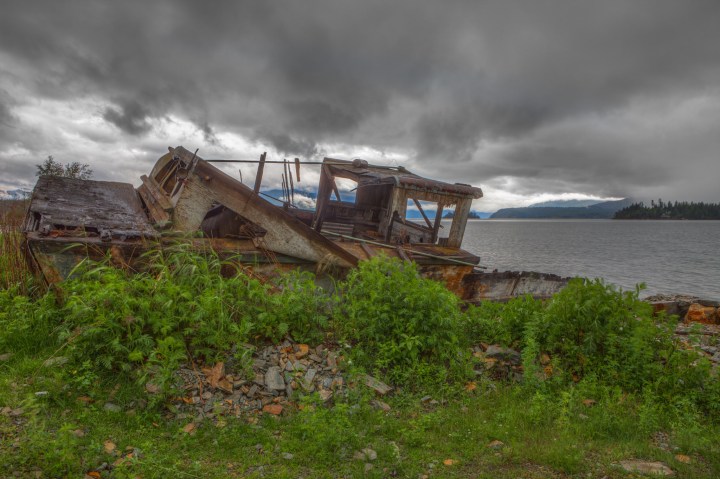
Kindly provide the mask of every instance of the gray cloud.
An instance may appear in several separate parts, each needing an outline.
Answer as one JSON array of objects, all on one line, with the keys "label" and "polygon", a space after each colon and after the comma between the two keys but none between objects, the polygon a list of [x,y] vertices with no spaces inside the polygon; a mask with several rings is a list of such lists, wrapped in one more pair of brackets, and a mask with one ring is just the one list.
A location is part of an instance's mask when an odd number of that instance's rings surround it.
[{"label": "gray cloud", "polygon": [[[670,195],[689,200],[689,181],[709,200],[720,200],[705,178],[718,175],[714,137],[720,126],[720,116],[694,100],[703,97],[707,104],[720,104],[720,4],[714,0],[683,2],[660,0],[577,2],[569,0],[515,1],[428,1],[365,2],[323,1],[314,4],[257,2],[133,1],[109,3],[84,1],[48,2],[7,1],[0,19],[0,94],[0,138],[6,145],[15,144],[39,158],[72,146],[49,127],[22,123],[18,110],[36,100],[75,101],[93,97],[101,107],[88,113],[116,129],[115,149],[124,150],[161,143],[153,126],[171,117],[191,122],[202,135],[203,148],[223,152],[222,133],[235,133],[251,141],[269,144],[282,154],[310,157],[328,152],[326,144],[407,151],[418,170],[453,180],[497,185],[512,177],[517,192],[528,195],[539,192],[576,192],[620,196],[666,189]],[[98,126],[83,126],[77,132],[100,151],[112,145],[112,137]],[[704,114],[705,127],[679,121],[678,106]],[[26,182],[20,168],[11,173]],[[107,176],[122,177],[121,171],[111,170]]]}]

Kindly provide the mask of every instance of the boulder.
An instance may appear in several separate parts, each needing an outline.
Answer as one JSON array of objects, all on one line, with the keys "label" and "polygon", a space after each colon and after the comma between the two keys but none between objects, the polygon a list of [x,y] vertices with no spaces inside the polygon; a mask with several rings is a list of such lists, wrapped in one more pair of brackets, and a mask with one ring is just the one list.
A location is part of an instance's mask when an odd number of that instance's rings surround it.
[{"label": "boulder", "polygon": [[717,324],[717,308],[710,306],[704,306],[698,303],[692,303],[689,307],[684,321],[691,322],[696,322],[708,324]]}]

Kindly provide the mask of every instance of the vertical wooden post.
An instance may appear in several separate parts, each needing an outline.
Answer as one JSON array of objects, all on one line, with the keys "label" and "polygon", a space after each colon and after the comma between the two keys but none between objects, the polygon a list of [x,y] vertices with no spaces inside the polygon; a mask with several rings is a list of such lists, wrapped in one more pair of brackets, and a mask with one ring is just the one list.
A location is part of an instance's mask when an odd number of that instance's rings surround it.
[{"label": "vertical wooden post", "polygon": [[438,203],[436,214],[434,221],[432,241],[434,243],[436,243],[438,238],[440,226],[441,226],[442,216],[444,206],[442,203]]},{"label": "vertical wooden post", "polygon": [[465,229],[472,203],[472,198],[466,198],[458,201],[456,205],[453,219],[450,232],[449,234],[447,246],[456,248],[460,248],[464,234]]},{"label": "vertical wooden post", "polygon": [[295,177],[297,182],[299,183],[301,181],[300,176],[300,162],[299,158],[295,158],[294,163],[295,161],[295,167],[296,173]]},{"label": "vertical wooden post", "polygon": [[255,194],[258,194],[260,189],[266,158],[266,151],[261,155],[256,176],[254,188],[253,190]]}]

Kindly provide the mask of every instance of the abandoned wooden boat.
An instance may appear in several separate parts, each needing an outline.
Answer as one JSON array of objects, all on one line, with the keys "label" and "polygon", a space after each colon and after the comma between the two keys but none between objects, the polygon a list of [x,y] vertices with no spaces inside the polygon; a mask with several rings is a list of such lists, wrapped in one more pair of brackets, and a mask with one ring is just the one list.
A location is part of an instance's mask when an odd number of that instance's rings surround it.
[{"label": "abandoned wooden boat", "polygon": [[[422,275],[444,282],[448,288],[466,301],[503,300],[525,294],[547,298],[564,287],[568,280],[554,275],[515,272],[489,273],[480,270],[478,257],[460,248],[472,202],[482,196],[482,189],[462,184],[452,184],[423,178],[402,168],[370,165],[364,160],[347,161],[327,158],[318,163],[321,169],[315,211],[293,208],[291,191],[293,183],[292,163],[286,163],[282,189],[288,193],[279,205],[268,201],[260,190],[266,155],[260,159],[254,188],[250,188],[183,147],[176,147],[160,158],[138,188],[122,183],[44,176],[39,178],[32,195],[24,229],[29,259],[49,284],[60,281],[86,256],[99,258],[109,254],[117,263],[132,265],[144,251],[175,240],[178,233],[192,236],[188,240],[199,248],[209,247],[250,267],[257,273],[268,275],[291,268],[304,268],[341,276],[360,261],[381,254],[416,262]],[[335,182],[339,177],[357,183],[354,201],[343,200]],[[455,207],[447,236],[441,236],[443,209]],[[408,219],[408,204],[421,213],[422,223]],[[437,212],[432,220],[424,211],[429,204]],[[300,163],[297,159],[295,179],[299,179]]]}]

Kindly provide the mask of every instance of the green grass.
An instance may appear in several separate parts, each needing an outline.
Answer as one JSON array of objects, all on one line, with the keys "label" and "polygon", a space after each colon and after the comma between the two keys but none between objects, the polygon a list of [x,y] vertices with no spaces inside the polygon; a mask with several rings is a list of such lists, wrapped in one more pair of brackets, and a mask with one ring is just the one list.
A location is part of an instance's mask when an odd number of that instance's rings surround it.
[{"label": "green grass", "polygon": [[[420,279],[412,265],[380,259],[365,263],[332,293],[317,288],[309,275],[292,275],[278,279],[282,290],[241,273],[223,279],[220,259],[181,249],[152,253],[152,267],[137,276],[100,264],[87,265],[48,294],[31,296],[12,284],[0,287],[0,354],[13,354],[0,363],[0,463],[0,477],[80,477],[105,463],[117,465],[101,474],[106,478],[199,477],[435,477],[462,478],[633,477],[612,464],[624,459],[660,460],[676,470],[677,477],[713,478],[720,472],[720,387],[708,364],[680,347],[668,332],[674,322],[667,318],[654,319],[635,293],[621,293],[599,282],[577,281],[548,303],[526,299],[462,310],[456,299],[435,283]],[[176,420],[167,407],[174,392],[168,384],[156,400],[145,403],[145,382],[152,376],[155,383],[185,361],[212,362],[247,343],[266,344],[288,336],[315,344],[320,341],[344,345],[348,357],[346,377],[365,370],[399,387],[386,401],[393,407],[388,413],[373,408],[371,392],[359,384],[330,408],[311,396],[282,416],[225,417],[201,422],[191,435],[184,430],[190,419]],[[495,342],[522,349],[525,378],[520,384],[475,377],[469,347],[480,342]],[[354,460],[353,455],[366,447],[378,453],[375,461]],[[551,358],[552,374],[545,378],[539,360],[544,354]],[[68,363],[45,367],[45,360],[62,356]],[[106,411],[103,406],[108,400],[122,407],[122,412]],[[433,407],[419,399],[427,394],[440,403]],[[667,437],[668,448],[657,447],[658,436]],[[689,465],[676,460],[677,453],[691,457]],[[471,379],[478,386],[470,392],[464,388]],[[487,446],[496,439],[504,444],[496,449]],[[116,446],[107,452],[107,440]]]}]

